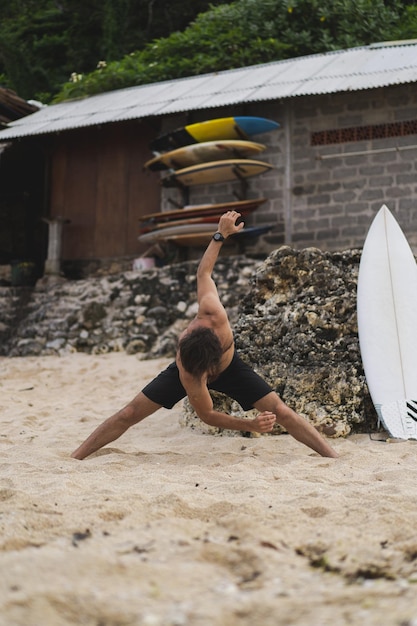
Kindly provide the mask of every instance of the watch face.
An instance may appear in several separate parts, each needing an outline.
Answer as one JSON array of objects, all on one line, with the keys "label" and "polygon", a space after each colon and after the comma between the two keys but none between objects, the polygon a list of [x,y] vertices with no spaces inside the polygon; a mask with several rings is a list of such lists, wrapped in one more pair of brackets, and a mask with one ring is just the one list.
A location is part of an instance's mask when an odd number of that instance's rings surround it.
[{"label": "watch face", "polygon": [[221,233],[217,232],[213,235],[213,239],[216,241],[224,241],[224,238]]}]

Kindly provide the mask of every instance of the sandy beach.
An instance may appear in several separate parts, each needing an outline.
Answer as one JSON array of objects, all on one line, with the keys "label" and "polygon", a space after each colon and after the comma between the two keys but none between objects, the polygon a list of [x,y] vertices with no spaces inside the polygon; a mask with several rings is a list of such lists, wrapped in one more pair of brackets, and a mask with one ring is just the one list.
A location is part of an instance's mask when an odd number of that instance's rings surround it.
[{"label": "sandy beach", "polygon": [[0,358],[0,547],[0,626],[266,626],[417,625],[417,442],[388,442],[378,434],[353,436],[332,441],[341,458],[323,459],[287,435],[250,438],[212,436],[181,426],[182,404],[169,411],[163,409],[123,435],[119,440],[82,462],[69,455],[102,420],[130,400],[169,360],[142,361],[123,352],[96,356],[77,354],[59,357]]}]

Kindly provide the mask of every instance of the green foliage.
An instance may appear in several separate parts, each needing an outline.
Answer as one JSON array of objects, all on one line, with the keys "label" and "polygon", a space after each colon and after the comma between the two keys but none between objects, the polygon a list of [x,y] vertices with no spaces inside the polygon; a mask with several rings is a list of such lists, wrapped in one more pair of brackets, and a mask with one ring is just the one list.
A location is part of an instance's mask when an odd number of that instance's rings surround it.
[{"label": "green foliage", "polygon": [[53,7],[40,12],[29,3],[24,5],[17,19],[1,19],[0,26],[0,70],[4,71],[13,87],[18,93],[30,97],[39,89],[49,91],[52,85],[56,86],[62,78],[58,68],[64,57],[64,36],[62,32],[63,25],[60,11]]},{"label": "green foliage", "polygon": [[6,75],[2,73],[0,73],[0,87],[6,88],[10,88],[10,85],[8,79]]},{"label": "green foliage", "polygon": [[417,39],[417,7],[414,3],[410,6],[407,6],[398,23],[392,34],[394,40],[402,40]]},{"label": "green foliage", "polygon": [[386,2],[382,0],[309,0],[291,0],[288,4],[288,11],[290,18],[287,22],[285,36],[291,42],[298,54],[306,54],[308,50],[313,53],[352,47],[390,39],[390,33],[397,22],[402,9],[400,1]]},{"label": "green foliage", "polygon": [[[0,72],[7,76],[7,81],[22,97],[49,100],[74,73],[81,74],[94,71],[100,61],[111,62],[145,46],[150,40],[168,35],[173,31],[184,28],[200,12],[209,8],[211,0],[100,0],[10,0],[3,0],[0,4]],[[217,5],[228,0],[214,0]]]},{"label": "green foliage", "polygon": [[[199,15],[185,31],[172,33],[169,37],[158,39],[146,45],[142,50],[131,54],[75,81],[65,84],[55,101],[98,93],[109,90],[244,66],[315,53],[351,47],[389,39],[391,34],[400,29],[405,10],[404,4],[397,0],[237,0],[229,4],[223,4]],[[407,12],[412,14],[416,7],[408,7]]]},{"label": "green foliage", "polygon": [[265,0],[184,0],[62,0],[8,0],[0,9],[0,71],[5,77],[5,81],[23,97],[57,101],[94,94],[125,87],[234,68],[304,55],[363,45],[391,39],[409,39],[417,37],[417,8],[413,0]]}]

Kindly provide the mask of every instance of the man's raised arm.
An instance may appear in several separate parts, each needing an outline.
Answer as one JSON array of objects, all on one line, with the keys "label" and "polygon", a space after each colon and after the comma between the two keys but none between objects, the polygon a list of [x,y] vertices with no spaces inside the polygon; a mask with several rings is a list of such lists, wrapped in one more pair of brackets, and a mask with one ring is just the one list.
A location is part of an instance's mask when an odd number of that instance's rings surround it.
[{"label": "man's raised arm", "polygon": [[219,221],[217,231],[210,242],[199,264],[197,271],[197,298],[200,305],[202,297],[212,294],[217,297],[217,290],[214,282],[212,278],[212,273],[221,249],[223,241],[229,236],[238,232],[244,227],[244,223],[242,222],[236,226],[236,220],[242,215],[235,211],[229,211],[222,215]]}]

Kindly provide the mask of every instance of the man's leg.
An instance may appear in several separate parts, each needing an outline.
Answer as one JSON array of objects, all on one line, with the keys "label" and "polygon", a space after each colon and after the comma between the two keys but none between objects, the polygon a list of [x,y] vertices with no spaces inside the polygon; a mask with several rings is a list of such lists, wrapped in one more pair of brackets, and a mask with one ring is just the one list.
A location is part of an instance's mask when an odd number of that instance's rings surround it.
[{"label": "man's leg", "polygon": [[104,446],[118,438],[130,427],[146,418],[162,406],[147,398],[141,391],[130,403],[110,417],[97,427],[89,437],[73,452],[71,456],[79,460],[83,459]]},{"label": "man's leg", "polygon": [[338,455],[328,443],[312,425],[287,406],[279,397],[275,392],[271,392],[262,398],[254,404],[255,408],[259,411],[269,411],[275,414],[278,422],[283,427],[296,439],[320,454],[321,456],[336,458]]}]

